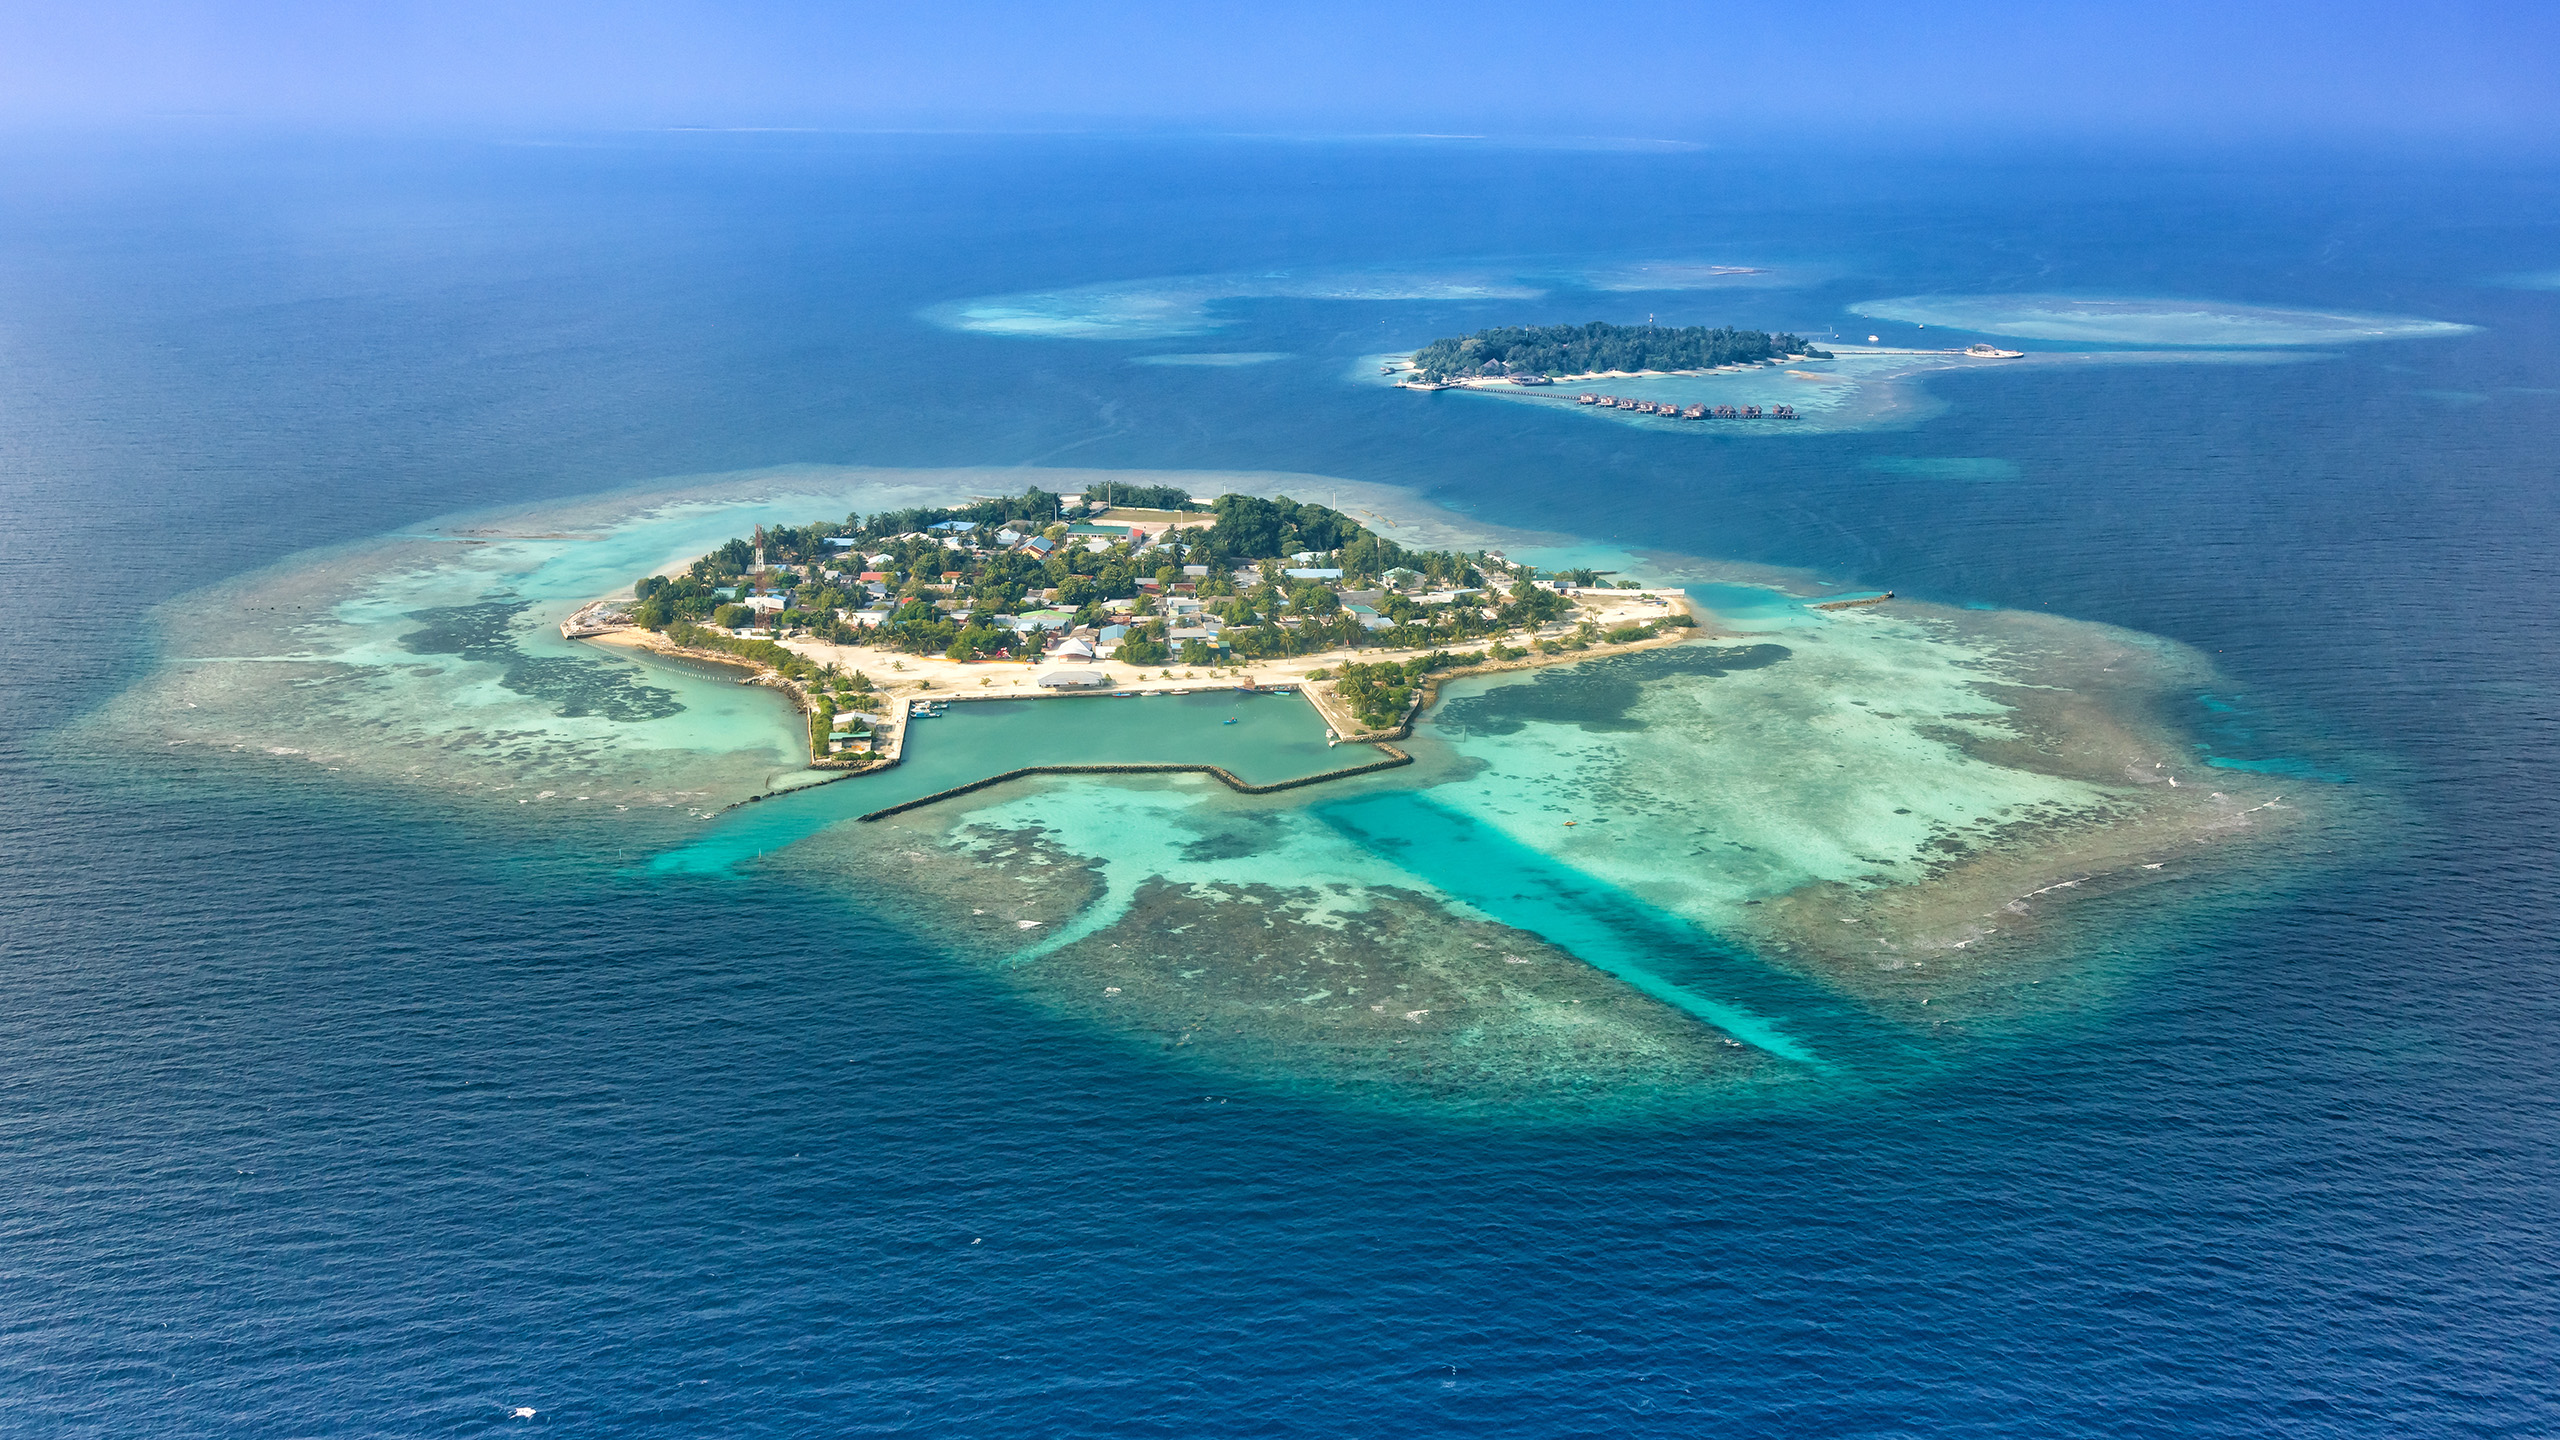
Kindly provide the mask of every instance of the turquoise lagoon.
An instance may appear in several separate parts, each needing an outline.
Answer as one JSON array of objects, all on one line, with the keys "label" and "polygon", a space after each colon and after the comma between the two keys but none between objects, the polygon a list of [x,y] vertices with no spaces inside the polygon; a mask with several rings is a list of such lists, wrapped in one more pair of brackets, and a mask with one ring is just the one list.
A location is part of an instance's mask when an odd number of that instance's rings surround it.
[{"label": "turquoise lagoon", "polygon": [[[2041,616],[1918,605],[1822,612],[1813,578],[1491,527],[1385,487],[1326,477],[1161,472],[790,469],[669,483],[525,513],[471,515],[291,561],[167,607],[163,665],[98,718],[119,739],[295,761],[528,814],[613,808],[652,852],[632,872],[645,883],[792,883],[907,896],[902,911],[1064,1015],[1134,1034],[1180,1033],[1211,1065],[1447,1095],[1461,1050],[1478,1069],[1460,1090],[1523,1104],[1554,1095],[1878,1076],[1919,1056],[1913,1038],[1950,1021],[2008,1024],[2018,986],[2065,978],[2041,921],[2073,892],[2211,875],[2230,843],[2284,833],[2317,776],[2206,769],[2162,700],[2212,687],[2203,658],[2151,636]],[[1334,747],[1302,699],[1204,687],[1192,695],[965,702],[914,724],[901,766],[851,779],[808,769],[798,716],[781,697],[716,670],[559,639],[559,618],[751,527],[1041,485],[1071,490],[1104,478],[1334,498],[1407,544],[1499,549],[1550,568],[1581,564],[1688,588],[1709,622],[1693,643],[1585,663],[1453,680],[1410,742],[1415,764],[1267,796],[1239,795],[1200,775],[1026,778],[872,823],[859,816],[1025,765],[1141,762],[1214,764],[1261,784],[1369,761],[1368,747]]]},{"label": "turquoise lagoon", "polygon": [[[1326,726],[1312,708],[1294,696],[1205,688],[1191,694],[1085,695],[1026,700],[973,701],[961,696],[943,715],[912,720],[901,763],[888,771],[838,780],[803,794],[734,810],[700,840],[657,857],[650,868],[660,872],[712,872],[779,849],[837,823],[1013,770],[1047,764],[1186,764],[1219,766],[1250,784],[1273,784],[1380,759],[1370,746],[1328,746]],[[963,806],[970,796],[944,803]]]}]

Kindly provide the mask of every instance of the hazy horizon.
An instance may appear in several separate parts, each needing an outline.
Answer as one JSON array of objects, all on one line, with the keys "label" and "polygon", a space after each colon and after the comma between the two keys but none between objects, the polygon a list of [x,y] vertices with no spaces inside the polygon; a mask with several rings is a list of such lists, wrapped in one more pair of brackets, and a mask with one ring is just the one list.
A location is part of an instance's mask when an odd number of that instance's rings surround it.
[{"label": "hazy horizon", "polygon": [[370,8],[139,1],[101,6],[26,6],[0,18],[0,124],[22,127],[215,121],[320,128],[485,125],[581,128],[1203,130],[1310,135],[1450,135],[1692,143],[1779,138],[2076,143],[2149,139],[2218,146],[2275,143],[2546,145],[2560,114],[2548,77],[2560,61],[2560,20],[2551,12],[2488,3],[2434,7],[2420,25],[2402,8],[2095,4],[2061,10],[2005,4],[1925,10],[1862,1],[1830,7],[1642,5],[1575,14],[1513,3],[1436,9],[1197,7],[1128,3],[1072,10],[994,3],[946,5],[926,15],[856,12],[816,4],[556,6],[532,16],[486,3]]}]

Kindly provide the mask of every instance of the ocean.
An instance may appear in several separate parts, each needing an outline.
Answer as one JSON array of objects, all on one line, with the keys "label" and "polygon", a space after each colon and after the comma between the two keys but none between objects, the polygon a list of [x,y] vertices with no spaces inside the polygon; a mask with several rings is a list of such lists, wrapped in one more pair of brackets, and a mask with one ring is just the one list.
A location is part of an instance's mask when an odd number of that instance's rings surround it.
[{"label": "ocean", "polygon": [[[0,1417],[18,1435],[428,1435],[540,1426],[594,1434],[2540,1434],[2555,1425],[2560,1236],[2555,1132],[2553,529],[2560,293],[2501,279],[2560,265],[2553,173],[2359,156],[1784,154],[1376,140],[677,135],[50,138],[0,160],[1,778],[18,821],[0,835]],[[1205,1059],[1028,986],[935,901],[1026,881],[1045,854],[890,883],[875,847],[666,862],[735,832],[683,808],[518,808],[304,754],[151,741],[134,723],[183,667],[280,622],[217,605],[245,575],[305,574],[467,515],[811,465],[1331,476],[1589,556],[1704,557],[1969,613],[2159,637],[2211,673],[2158,703],[2230,781],[2323,798],[2323,821],[2193,879],[2079,901],[2045,941],[2051,1003],[1889,1023],[1701,940],[1678,974],[1830,1057],[1926,1045],[1847,1084],[1747,1081],[1732,1096],[1639,1078],[1559,1113],[1501,1044],[1429,1088],[1316,1083],[1267,1035]],[[1383,390],[1368,357],[1501,322],[1727,323],[1924,349],[1934,334],[1854,309],[1888,297],[2070,295],[2395,317],[2473,328],[2161,357],[2168,305],[2125,340],[2012,339],[2030,361],[1903,380],[1863,419],[1781,434],[1626,424],[1524,400]],[[1469,767],[1522,775],[1548,720],[1591,747],[1673,744],[1660,695],[1702,695],[1701,756],[1741,722],[1708,702],[1831,651],[1780,632],[1798,660],[1640,695],[1461,695],[1421,766],[1443,789],[1303,796],[1277,849],[1220,847],[1277,818],[1183,787],[1044,789],[988,810],[1230,877],[1268,852],[1317,885],[1406,845],[1405,874],[1510,925],[1596,875],[1565,927],[1596,949],[1740,895],[1656,892],[1645,864],[1521,848],[1460,803]],[[1673,262],[1749,266],[1767,277],[1665,290],[1630,275]],[[1138,928],[1176,900],[1103,869],[1089,882]]]}]

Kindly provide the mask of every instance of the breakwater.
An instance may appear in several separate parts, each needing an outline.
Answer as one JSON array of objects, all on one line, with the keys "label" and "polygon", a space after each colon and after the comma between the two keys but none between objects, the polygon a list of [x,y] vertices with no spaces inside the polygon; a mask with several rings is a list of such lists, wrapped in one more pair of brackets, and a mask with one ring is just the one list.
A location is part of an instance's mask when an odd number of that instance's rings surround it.
[{"label": "breakwater", "polygon": [[1258,795],[1278,792],[1412,764],[1412,757],[1395,745],[1377,744],[1386,757],[1360,765],[1264,784],[1251,783],[1220,766],[1202,763],[1118,763],[1039,765],[1018,768],[859,815],[859,822],[873,822],[1018,779],[1038,775],[1112,775],[1158,773],[1205,773],[1238,793]]}]

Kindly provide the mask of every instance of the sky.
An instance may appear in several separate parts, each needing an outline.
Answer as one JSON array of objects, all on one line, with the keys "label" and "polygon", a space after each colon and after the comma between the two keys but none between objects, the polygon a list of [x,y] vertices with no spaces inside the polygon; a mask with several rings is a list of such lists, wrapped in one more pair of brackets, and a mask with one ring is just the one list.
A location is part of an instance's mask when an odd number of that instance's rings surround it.
[{"label": "sky", "polygon": [[1095,0],[1074,4],[651,0],[328,0],[12,0],[0,6],[0,125],[251,123],[333,127],[475,125],[634,128],[1198,129],[1319,134],[1417,133],[1649,137],[1693,141],[1772,133],[1963,134],[2064,138],[2117,136],[2545,145],[2560,131],[2560,3],[2123,1],[1624,3],[1225,3],[1221,0]]}]

